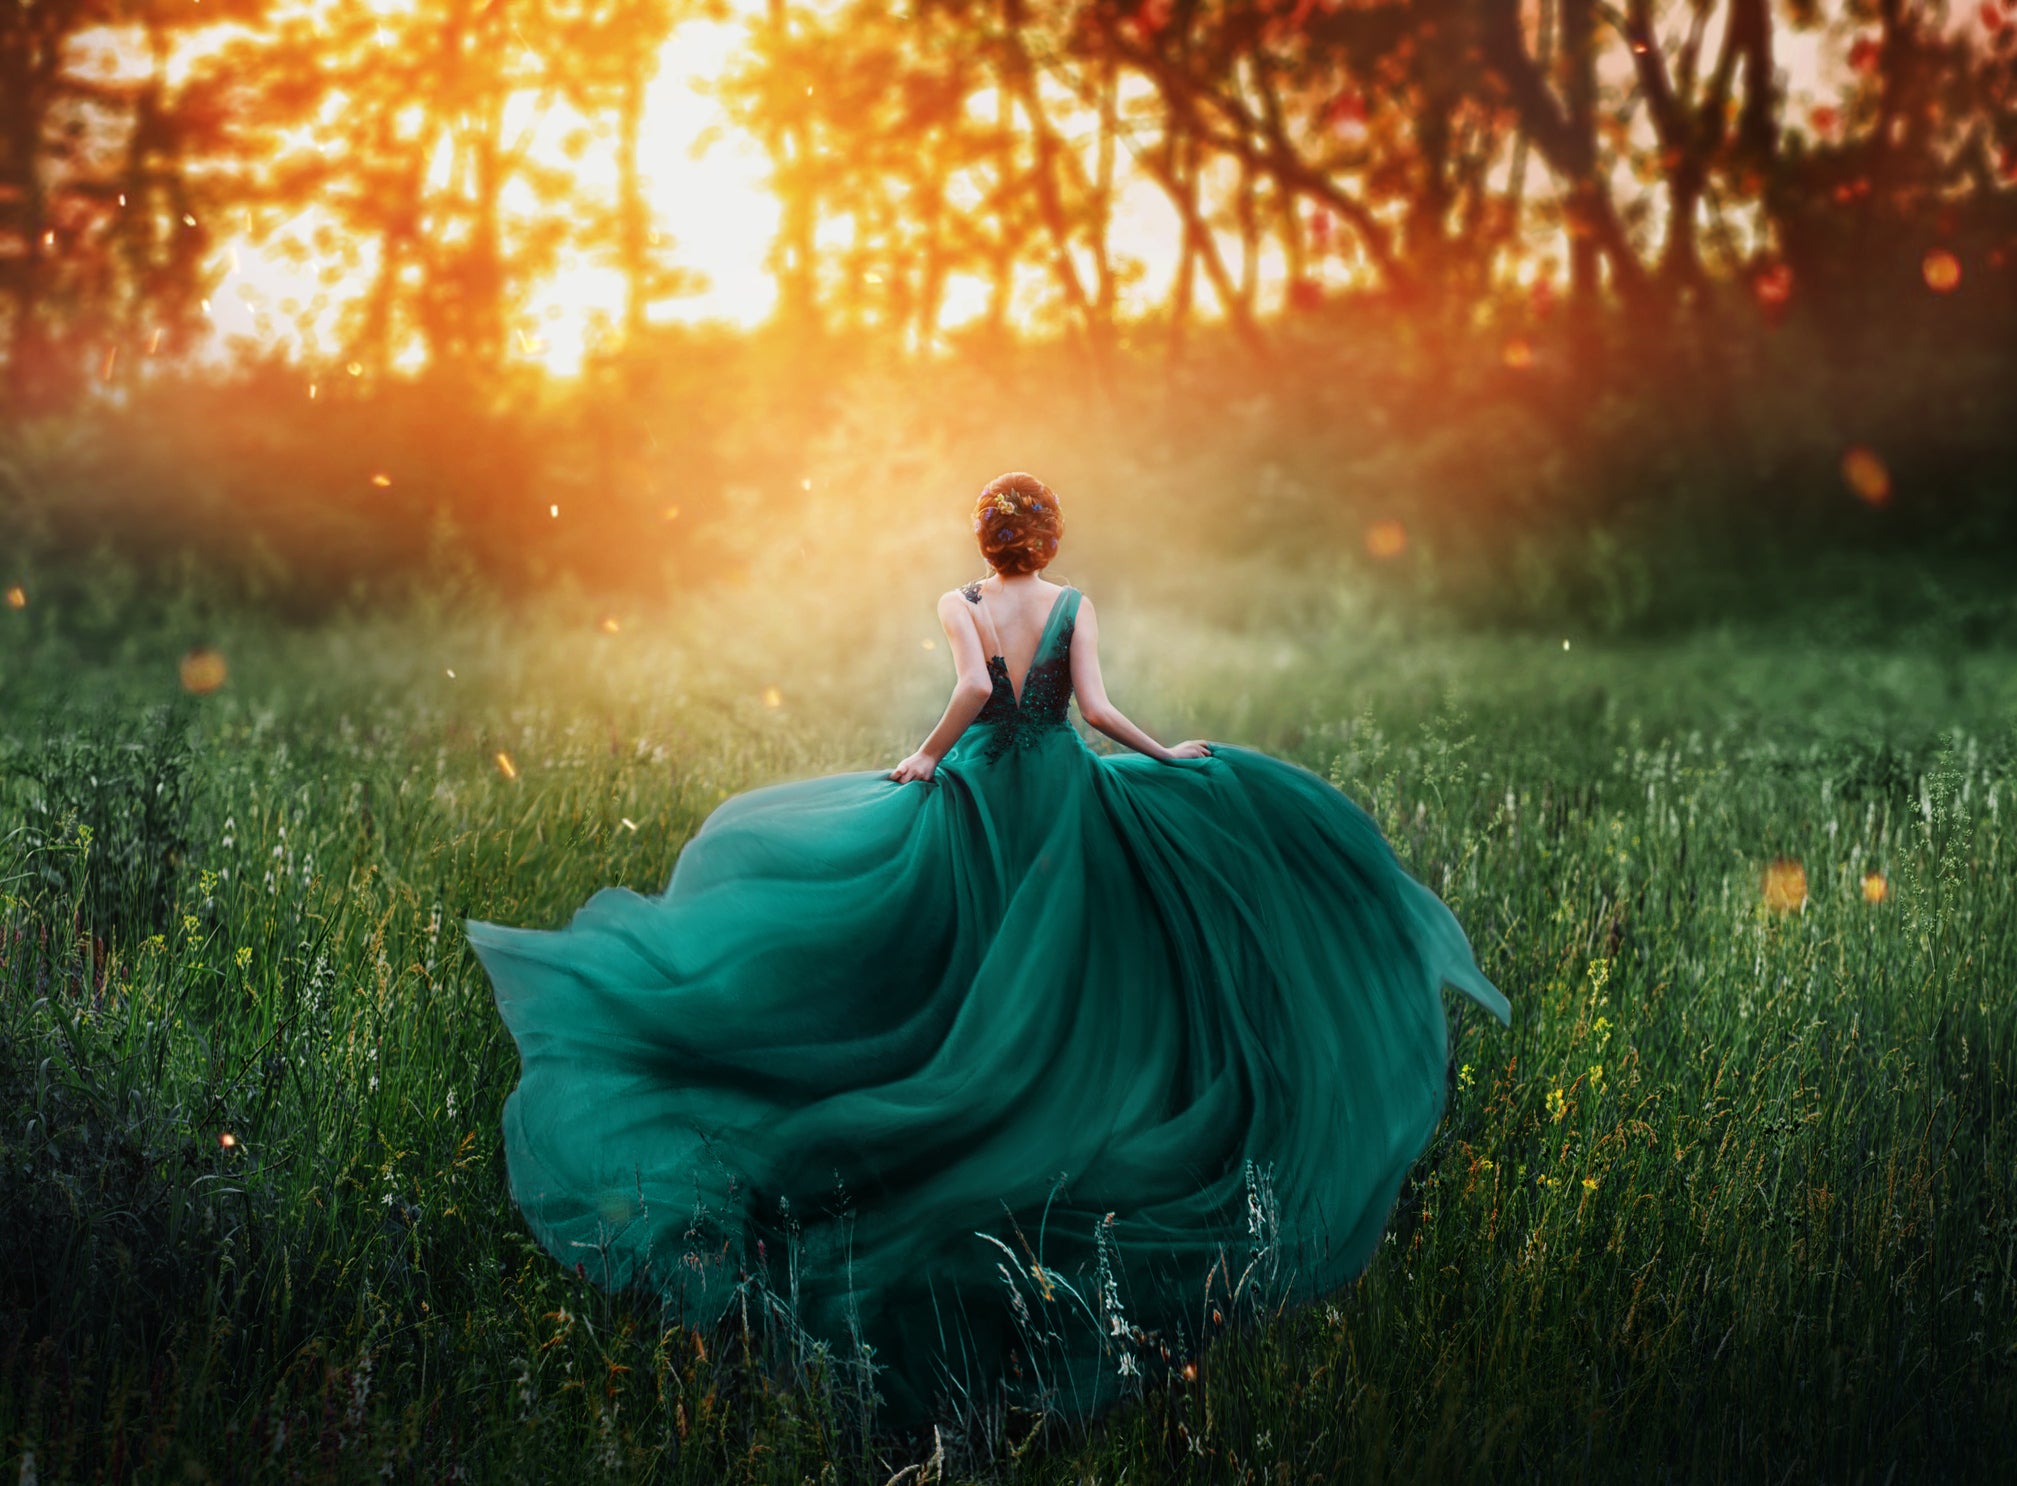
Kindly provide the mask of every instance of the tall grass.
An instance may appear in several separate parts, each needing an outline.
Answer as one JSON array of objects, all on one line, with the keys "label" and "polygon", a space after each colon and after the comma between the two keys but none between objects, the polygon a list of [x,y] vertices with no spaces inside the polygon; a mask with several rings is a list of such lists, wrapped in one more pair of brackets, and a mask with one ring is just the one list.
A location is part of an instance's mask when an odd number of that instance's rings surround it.
[{"label": "tall grass", "polygon": [[[1516,1011],[1512,1030],[1458,1016],[1448,1113],[1365,1277],[1309,1308],[1233,1280],[1269,1247],[1263,1223],[1198,1290],[1209,1346],[1094,1382],[1124,1403],[1086,1425],[1070,1391],[977,1407],[918,1440],[880,1435],[849,1340],[794,1333],[783,1270],[767,1271],[718,1327],[598,1292],[531,1242],[506,1196],[498,1122],[516,1056],[456,925],[464,915],[550,927],[604,884],[659,891],[682,842],[726,794],[778,778],[893,762],[935,718],[946,676],[924,605],[864,622],[851,643],[809,641],[802,616],[752,594],[685,619],[628,616],[604,634],[581,605],[356,618],[284,634],[216,616],[82,669],[54,631],[31,631],[0,686],[0,1444],[25,1478],[880,1480],[911,1464],[913,1479],[1900,1479],[2001,1476],[2017,1411],[2017,1137],[2010,1118],[2017,932],[2017,677],[1999,653],[1744,633],[1649,645],[1377,637],[1348,606],[1299,628],[1223,630],[1109,606],[1107,667],[1118,701],[1155,731],[1250,741],[1322,771],[1375,812],[1411,869],[1450,899]],[[1111,1320],[1095,1274],[1065,1276],[1084,1306],[1004,1265],[1033,1330]],[[176,703],[174,654],[199,636],[225,650],[232,680],[214,696]],[[1767,902],[1773,861],[1798,862],[1805,894]],[[183,781],[137,815],[146,779]]]}]

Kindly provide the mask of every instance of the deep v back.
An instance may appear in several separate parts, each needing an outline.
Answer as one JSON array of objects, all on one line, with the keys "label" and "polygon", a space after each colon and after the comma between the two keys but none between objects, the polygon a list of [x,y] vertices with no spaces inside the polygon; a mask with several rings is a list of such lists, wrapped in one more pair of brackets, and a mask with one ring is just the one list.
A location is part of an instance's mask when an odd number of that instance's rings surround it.
[{"label": "deep v back", "polygon": [[[993,691],[975,719],[978,753],[991,764],[1013,751],[1041,746],[1047,738],[1071,736],[1065,712],[1071,695],[1070,648],[1079,591],[1067,584],[1055,597],[1018,691],[1009,678],[1005,656],[1000,654],[999,631],[988,618],[996,643],[987,663]],[[959,590],[979,610],[983,600],[977,581]]]},{"label": "deep v back", "polygon": [[1030,675],[1044,659],[1044,652],[1052,641],[1054,628],[1064,608],[1066,596],[1072,590],[1070,585],[1061,586],[1051,603],[1020,685],[1007,676],[1007,661],[1002,649],[999,629],[981,591],[981,582],[977,580],[961,589],[962,595],[975,604],[978,613],[985,615],[994,640],[989,658],[991,669],[998,663],[1003,680],[1007,681],[1010,701],[1019,708],[1026,696]]}]

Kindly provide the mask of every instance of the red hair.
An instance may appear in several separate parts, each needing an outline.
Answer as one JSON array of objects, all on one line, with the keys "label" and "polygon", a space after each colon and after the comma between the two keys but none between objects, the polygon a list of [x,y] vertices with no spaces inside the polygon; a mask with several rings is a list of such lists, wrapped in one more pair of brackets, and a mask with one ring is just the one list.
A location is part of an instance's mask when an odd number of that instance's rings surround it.
[{"label": "red hair", "polygon": [[1054,558],[1064,527],[1056,497],[1047,485],[1026,471],[1001,474],[984,487],[974,506],[974,528],[983,556],[998,573],[1013,574],[1039,571]]}]

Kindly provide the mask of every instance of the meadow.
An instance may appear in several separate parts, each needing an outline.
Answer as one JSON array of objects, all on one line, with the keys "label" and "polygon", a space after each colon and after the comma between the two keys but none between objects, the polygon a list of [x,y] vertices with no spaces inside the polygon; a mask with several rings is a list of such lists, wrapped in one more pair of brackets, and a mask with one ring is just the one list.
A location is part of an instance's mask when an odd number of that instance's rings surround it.
[{"label": "meadow", "polygon": [[[1088,1425],[1064,1396],[976,1412],[919,1439],[877,1433],[856,1359],[793,1333],[768,1282],[715,1327],[603,1294],[536,1248],[509,1204],[497,1120],[517,1059],[458,926],[465,916],[552,927],[601,885],[659,891],[684,840],[726,795],[775,779],[894,763],[935,719],[949,674],[925,587],[900,578],[875,609],[807,622],[760,585],[663,610],[604,613],[580,595],[358,609],[294,627],[188,602],[121,634],[24,606],[0,620],[0,1451],[21,1480],[1277,1481],[1474,1480],[1869,1482],[2008,1478],[2017,1405],[2017,1034],[2017,665],[1931,605],[1795,607],[1654,637],[1436,629],[1319,588],[1238,624],[1099,585],[1114,698],[1153,732],[1256,744],[1326,775],[1374,813],[1411,870],[1449,899],[1514,1010],[1514,1026],[1454,1020],[1448,1111],[1364,1277],[1308,1306],[1253,1285],[1220,1300],[1216,1340],[1164,1376],[1106,1379],[1127,1397]],[[1086,1325],[1027,1283],[1041,1324]]]}]

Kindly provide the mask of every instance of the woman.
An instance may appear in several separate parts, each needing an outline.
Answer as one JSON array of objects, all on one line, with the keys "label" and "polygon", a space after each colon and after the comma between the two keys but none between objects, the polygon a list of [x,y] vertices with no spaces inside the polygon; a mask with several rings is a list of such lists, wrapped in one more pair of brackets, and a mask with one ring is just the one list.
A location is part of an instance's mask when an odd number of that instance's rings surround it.
[{"label": "woman", "polygon": [[[1117,1374],[1187,1347],[1209,1269],[1228,1250],[1236,1273],[1252,1241],[1255,1171],[1270,1172],[1282,1267],[1306,1295],[1323,1295],[1361,1271],[1444,1107],[1447,1031],[1440,987],[1451,983],[1509,1024],[1509,1004],[1481,973],[1450,910],[1404,871],[1368,815],[1315,774],[1243,747],[1194,741],[1163,747],[1107,700],[1092,602],[1041,577],[1065,529],[1054,494],[1019,471],[989,482],[973,518],[992,576],[944,595],[938,607],[959,676],[945,713],[920,748],[892,769],[776,784],[725,801],[688,842],[661,897],[605,888],[556,933],[467,924],[523,1063],[503,1116],[511,1193],[547,1250],[612,1290],[635,1284],[714,1315],[759,1265],[808,1333],[849,1357],[855,1337],[871,1345],[887,1421],[910,1426],[1008,1373],[1059,1388],[1055,1403],[1097,1406]],[[1096,755],[1067,721],[1072,695],[1085,721],[1133,752]],[[787,1239],[799,1255],[789,1291],[780,1275]]]}]

